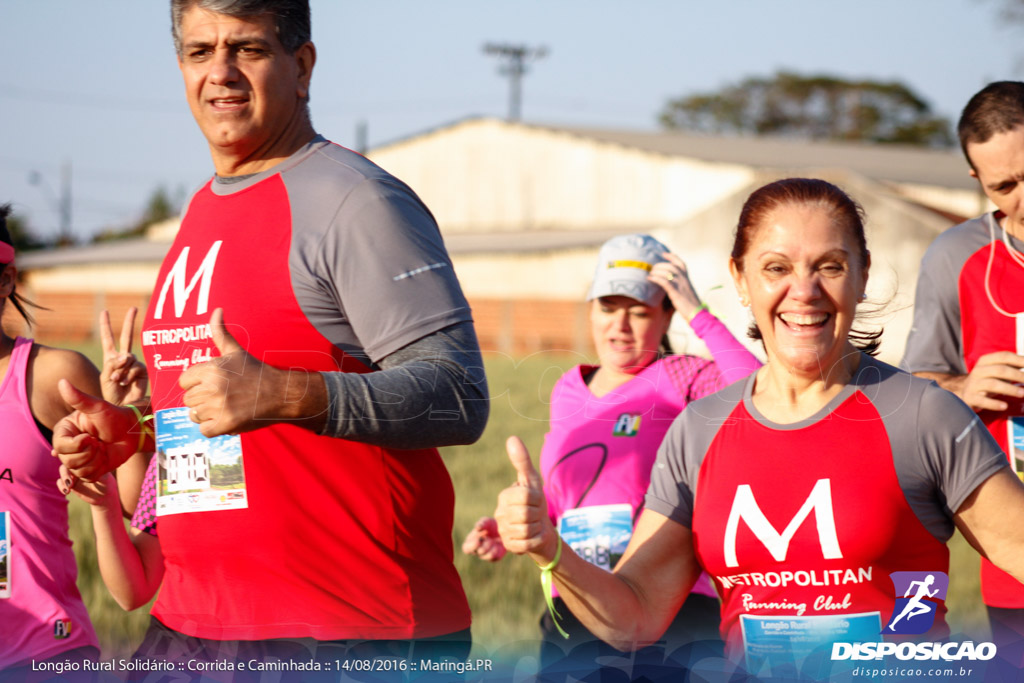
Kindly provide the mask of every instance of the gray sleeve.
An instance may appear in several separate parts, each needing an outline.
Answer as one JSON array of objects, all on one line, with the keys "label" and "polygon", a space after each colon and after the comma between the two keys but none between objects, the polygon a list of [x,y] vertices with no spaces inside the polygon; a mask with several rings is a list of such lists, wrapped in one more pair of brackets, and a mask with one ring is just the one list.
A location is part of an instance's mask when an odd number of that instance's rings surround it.
[{"label": "gray sleeve", "polygon": [[487,421],[489,406],[485,374],[475,332],[471,323],[465,322],[450,326],[421,338],[386,356],[381,362],[382,370],[362,374],[337,372],[322,372],[329,396],[328,421],[321,434],[390,448],[413,449],[473,443],[479,438]]},{"label": "gray sleeve", "polygon": [[644,506],[669,518],[687,528],[692,530],[692,522],[695,482],[691,482],[690,474],[687,470],[684,449],[684,411],[672,423],[660,447],[652,470],[650,486],[646,495]]},{"label": "gray sleeve", "polygon": [[329,285],[333,287],[343,312],[370,359],[375,363],[424,336],[454,324],[471,320],[470,309],[463,295],[434,218],[413,191],[396,179],[366,179],[354,187],[341,205],[332,223],[335,227],[327,233],[321,256]]},{"label": "gray sleeve", "polygon": [[664,515],[691,530],[698,477],[705,457],[721,426],[727,423],[735,407],[742,399],[746,386],[754,380],[752,376],[745,381],[739,381],[720,391],[689,404],[671,425],[660,447],[651,475],[651,481],[645,500],[645,507]]},{"label": "gray sleeve", "polygon": [[921,397],[918,418],[917,441],[921,464],[937,484],[945,504],[945,512],[951,517],[978,486],[998,471],[1009,466],[1008,459],[977,415],[955,395],[932,384],[926,387]]},{"label": "gray sleeve", "polygon": [[931,245],[923,258],[916,289],[912,325],[907,341],[903,360],[900,366],[911,372],[937,372],[951,374],[965,374],[961,333],[961,316],[958,291],[959,267],[948,252],[957,242],[944,234]]},{"label": "gray sleeve", "polygon": [[861,390],[870,395],[882,418],[889,436],[897,478],[907,502],[923,526],[939,541],[946,543],[955,530],[953,516],[964,501],[981,483],[1009,464],[1005,455],[975,413],[955,395],[939,387],[934,382],[914,377],[872,359],[865,362],[878,368],[878,387],[862,386]]}]

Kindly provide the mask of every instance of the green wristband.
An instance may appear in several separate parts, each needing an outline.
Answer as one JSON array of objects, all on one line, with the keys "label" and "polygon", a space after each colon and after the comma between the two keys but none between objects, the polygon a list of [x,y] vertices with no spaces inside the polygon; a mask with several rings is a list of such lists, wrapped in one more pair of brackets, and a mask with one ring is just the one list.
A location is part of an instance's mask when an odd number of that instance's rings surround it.
[{"label": "green wristband", "polygon": [[133,404],[127,404],[136,416],[140,428],[139,439],[136,452],[141,452],[145,444],[145,440],[147,436],[154,436],[154,429],[147,423],[155,418],[152,414],[144,416],[141,412],[138,407]]},{"label": "green wristband", "polygon": [[690,323],[701,311],[705,311],[709,310],[706,303],[701,303],[687,319],[687,323]]},{"label": "green wristband", "polygon": [[560,562],[562,550],[562,540],[559,534],[557,538],[557,546],[555,555],[551,562],[545,565],[538,565],[541,573],[540,580],[546,603],[553,622],[556,628],[563,638],[568,639],[569,635],[561,626],[559,623],[560,616],[555,609],[552,594],[553,583],[552,572]]}]

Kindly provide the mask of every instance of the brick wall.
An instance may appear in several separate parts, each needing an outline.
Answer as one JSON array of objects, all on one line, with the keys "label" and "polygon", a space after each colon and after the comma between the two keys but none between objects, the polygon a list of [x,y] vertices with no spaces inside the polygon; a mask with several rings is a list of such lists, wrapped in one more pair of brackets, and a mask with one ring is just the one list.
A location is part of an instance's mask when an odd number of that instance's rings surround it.
[{"label": "brick wall", "polygon": [[144,312],[149,300],[149,295],[117,293],[99,294],[88,292],[64,292],[60,293],[47,293],[32,297],[32,301],[43,308],[26,307],[36,323],[29,330],[13,306],[5,303],[3,315],[4,329],[10,334],[19,334],[33,337],[42,342],[51,344],[70,343],[78,344],[98,339],[98,318],[100,311],[106,309],[110,311],[116,337],[119,333],[124,315],[132,305]]},{"label": "brick wall", "polygon": [[577,301],[471,299],[470,303],[481,347],[486,351],[496,351],[516,356],[520,356],[541,351],[562,351],[586,353],[591,350],[586,303]]},{"label": "brick wall", "polygon": [[[591,352],[586,303],[577,301],[470,299],[481,348],[485,351],[498,352],[518,357],[541,351]],[[44,293],[34,298],[35,302],[51,310],[29,309],[37,322],[29,332],[12,305],[4,306],[3,327],[10,334],[30,335],[43,342],[52,344],[73,343],[77,344],[98,339],[97,322],[99,312],[105,308],[110,311],[116,336],[126,310],[134,305],[144,312],[148,304],[149,295],[117,293],[99,294],[80,292]]]}]

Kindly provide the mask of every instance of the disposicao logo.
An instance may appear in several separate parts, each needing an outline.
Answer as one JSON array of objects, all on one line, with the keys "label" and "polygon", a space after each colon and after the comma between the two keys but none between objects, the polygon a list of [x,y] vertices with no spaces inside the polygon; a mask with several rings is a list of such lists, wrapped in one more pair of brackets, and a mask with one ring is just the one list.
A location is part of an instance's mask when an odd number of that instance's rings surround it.
[{"label": "disposicao logo", "polygon": [[[945,600],[948,589],[948,575],[942,572],[905,572],[890,573],[896,597],[893,612],[886,626],[882,629],[881,634],[919,635],[925,633],[932,627],[939,604]],[[879,660],[892,656],[900,660],[984,661],[992,659],[997,653],[997,647],[992,642],[955,642],[833,642],[831,660]]]},{"label": "disposicao logo", "polygon": [[927,632],[932,626],[940,603],[946,599],[949,580],[946,573],[936,571],[926,572],[903,571],[891,573],[889,578],[893,581],[896,599],[892,617],[880,633],[887,634],[918,635]]}]

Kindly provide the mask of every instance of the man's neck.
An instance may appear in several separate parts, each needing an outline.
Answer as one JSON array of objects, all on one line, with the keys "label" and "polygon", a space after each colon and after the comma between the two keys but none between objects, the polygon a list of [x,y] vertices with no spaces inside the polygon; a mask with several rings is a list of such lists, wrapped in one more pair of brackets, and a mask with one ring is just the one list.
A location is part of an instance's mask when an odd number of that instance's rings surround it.
[{"label": "man's neck", "polygon": [[996,212],[996,218],[999,226],[1007,233],[1018,240],[1024,241],[1024,227],[1013,223],[1009,221],[1007,216],[1000,212]]},{"label": "man's neck", "polygon": [[269,169],[290,157],[314,138],[316,134],[308,120],[304,119],[301,123],[284,131],[280,136],[257,147],[251,147],[247,145],[236,145],[229,147],[220,147],[210,144],[211,155],[217,176],[227,177],[256,174]]}]

